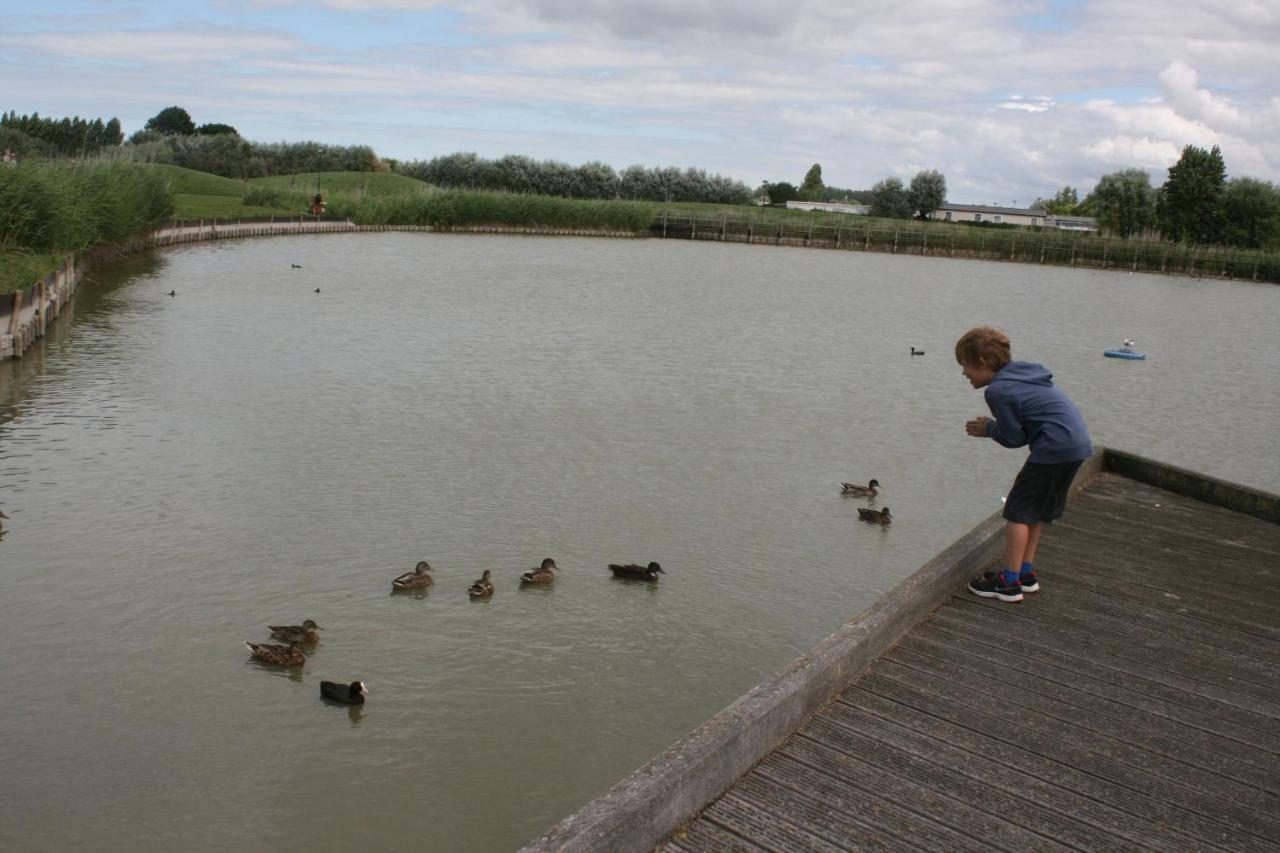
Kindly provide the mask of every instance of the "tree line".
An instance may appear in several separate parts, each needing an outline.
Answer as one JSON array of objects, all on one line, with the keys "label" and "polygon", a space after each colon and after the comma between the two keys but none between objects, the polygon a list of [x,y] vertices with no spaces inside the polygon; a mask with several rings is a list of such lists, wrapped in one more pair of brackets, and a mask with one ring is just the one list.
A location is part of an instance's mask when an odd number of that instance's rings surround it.
[{"label": "tree line", "polygon": [[792,200],[832,202],[851,201],[869,205],[869,215],[882,218],[911,219],[929,219],[946,200],[946,180],[938,170],[922,170],[913,177],[909,186],[896,177],[886,178],[873,186],[870,190],[858,191],[826,186],[823,181],[821,165],[815,162],[808,170],[799,187],[786,182],[764,182],[758,192],[759,197],[767,197],[770,204],[780,205]]},{"label": "tree line", "polygon": [[511,155],[489,160],[468,151],[434,157],[428,161],[392,162],[393,171],[445,188],[496,191],[575,198],[695,202],[726,204],[750,204],[751,194],[746,185],[734,179],[693,168],[630,166],[617,173],[611,165],[595,161],[576,166],[553,160],[538,160],[522,155]]},{"label": "tree line", "polygon": [[0,145],[20,156],[87,156],[95,154],[104,149],[120,146],[124,139],[119,120],[114,117],[105,122],[100,117],[90,120],[76,116],[57,119],[41,116],[37,113],[19,115],[14,111],[8,111],[0,115]]},{"label": "tree line", "polygon": [[1187,144],[1176,163],[1169,167],[1165,184],[1154,188],[1147,171],[1133,167],[1105,175],[1083,201],[1073,187],[1066,186],[1051,199],[1038,199],[1032,206],[1050,213],[1096,216],[1101,228],[1125,238],[1156,232],[1169,241],[1224,245],[1259,249],[1280,247],[1280,188],[1273,183],[1247,177],[1228,178],[1225,160],[1218,145],[1207,149]]}]

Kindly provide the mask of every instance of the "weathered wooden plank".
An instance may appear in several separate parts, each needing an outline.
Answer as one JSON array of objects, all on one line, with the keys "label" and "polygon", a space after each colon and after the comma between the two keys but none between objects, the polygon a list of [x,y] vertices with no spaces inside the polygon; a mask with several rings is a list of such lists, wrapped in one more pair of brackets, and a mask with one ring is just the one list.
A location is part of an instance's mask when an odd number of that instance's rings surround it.
[{"label": "weathered wooden plank", "polygon": [[1064,655],[1052,649],[1024,645],[1015,633],[995,634],[989,631],[978,632],[969,627],[936,618],[912,632],[911,640],[947,642],[987,661],[1006,660],[1010,653],[1019,655],[1018,669],[1033,677],[1079,687],[1127,706],[1230,738],[1250,749],[1280,757],[1280,722],[1244,711],[1236,715],[1235,708],[1201,696],[1100,666],[1092,661]]},{"label": "weathered wooden plank", "polygon": [[980,793],[973,789],[959,790],[935,784],[922,784],[918,775],[905,775],[903,771],[910,768],[910,761],[898,753],[903,760],[895,762],[886,749],[878,754],[876,745],[867,745],[865,755],[858,755],[855,750],[836,749],[805,736],[789,739],[778,752],[813,766],[837,768],[840,776],[854,786],[907,810],[983,843],[989,848],[1013,851],[1026,850],[1062,851],[1067,847],[1050,837],[1013,822],[1012,816],[1001,812],[1004,806],[1016,807],[1012,799],[988,792]]},{"label": "weathered wooden plank", "polygon": [[1046,680],[1022,671],[1005,656],[977,660],[970,651],[949,649],[911,636],[881,659],[926,672],[968,689],[978,690],[996,698],[1011,697],[1008,702],[1026,702],[1026,707],[1074,726],[1079,721],[1081,726],[1126,743],[1140,743],[1142,747],[1203,771],[1274,794],[1280,793],[1280,773],[1274,756],[1228,740],[1206,730],[1187,726],[1123,706],[1079,688]]},{"label": "weathered wooden plank", "polygon": [[1205,844],[1233,850],[1270,850],[1269,841],[1245,834],[1214,816],[1192,811],[1157,795],[1147,788],[1137,788],[1064,762],[1060,758],[1045,754],[1042,746],[1032,738],[1011,736],[1009,726],[1002,721],[993,727],[996,733],[980,730],[985,724],[981,716],[963,721],[881,696],[867,689],[859,681],[825,712],[839,722],[844,706],[873,714],[891,724],[903,727],[972,755],[980,755],[1043,780],[1046,785],[1064,789],[1101,802],[1122,805],[1135,827],[1161,827],[1203,840]]},{"label": "weathered wooden plank", "polygon": [[948,617],[986,625],[1013,621],[1028,638],[1073,649],[1075,653],[1110,661],[1118,668],[1129,668],[1137,674],[1159,679],[1163,674],[1184,679],[1184,683],[1200,685],[1201,691],[1221,701],[1233,702],[1263,715],[1280,718],[1280,690],[1274,685],[1274,676],[1248,661],[1224,660],[1221,654],[1189,644],[1177,644],[1158,634],[1131,625],[1128,634],[1122,622],[1107,626],[1103,617],[1094,620],[1071,618],[1048,607],[1014,606],[966,595],[951,599],[960,606],[948,609]]},{"label": "weathered wooden plank", "polygon": [[[1112,804],[1094,780],[1086,778],[1085,785],[1092,796],[1085,795],[1062,783],[1058,767],[1046,774],[1043,761],[1037,762],[1035,756],[1010,750],[987,752],[993,742],[982,743],[983,752],[973,750],[979,739],[958,742],[922,725],[909,714],[900,714],[886,699],[875,713],[856,699],[833,703],[820,718],[823,725],[852,729],[877,743],[890,743],[918,758],[963,773],[987,789],[999,789],[1020,798],[1025,815],[1037,820],[1044,813],[1066,815],[1092,829],[1090,848],[1104,844],[1157,849],[1190,849],[1200,843],[1196,836],[1171,828],[1159,820],[1135,821],[1135,810]],[[815,720],[814,735],[819,731]]]},{"label": "weathered wooden plank", "polygon": [[842,848],[803,830],[756,803],[744,798],[735,789],[731,789],[704,810],[702,817],[733,833],[767,849],[783,851],[809,851],[813,853],[838,853]]},{"label": "weathered wooden plank", "polygon": [[1241,633],[1224,626],[1198,620],[1164,609],[1147,607],[1125,595],[1117,595],[1110,591],[1090,588],[1055,577],[1052,591],[1054,608],[1087,619],[1097,615],[1121,622],[1132,622],[1144,628],[1165,634],[1175,641],[1193,642],[1252,660],[1267,669],[1280,665],[1280,644],[1264,640],[1254,635]]},{"label": "weathered wooden plank", "polygon": [[[1221,787],[1197,785],[1189,771],[1174,777],[1167,776],[1168,768],[1144,751],[1112,739],[1098,738],[1092,731],[1069,726],[1042,714],[1005,707],[1001,702],[971,690],[957,697],[938,691],[939,684],[925,686],[913,671],[908,682],[879,671],[881,662],[859,681],[859,685],[889,698],[951,719],[993,737],[1017,737],[1032,751],[1127,786],[1136,791],[1146,791],[1221,822],[1239,832],[1264,839],[1276,838],[1278,820],[1224,795]],[[1254,790],[1227,783],[1234,794],[1244,791],[1254,794]]]},{"label": "weathered wooden plank", "polygon": [[770,805],[776,811],[808,831],[842,847],[850,849],[895,851],[905,849],[921,849],[868,823],[821,800],[809,796],[766,772],[752,772],[743,777],[735,786],[736,793],[754,802]]},{"label": "weathered wooden plank", "polygon": [[[894,739],[876,738],[861,730],[846,717],[839,724],[822,716],[803,735],[823,747],[836,749],[854,757],[859,757],[925,789],[973,804],[999,821],[1068,846],[1115,850],[1135,847],[1137,840],[1120,838],[1102,826],[1084,822],[1072,816],[1036,803],[1022,791],[1012,791],[1000,785],[991,785],[968,774],[962,764],[949,766],[917,754]],[[1020,833],[1009,841],[1018,850],[1028,842]]]},{"label": "weathered wooden plank", "polygon": [[[1280,627],[1268,624],[1271,612],[1265,604],[1254,610],[1254,618],[1247,618],[1241,614],[1237,601],[1215,599],[1211,602],[1201,595],[1184,596],[1167,590],[1133,583],[1125,586],[1123,597],[1125,602],[1132,605],[1177,614],[1240,636],[1245,639],[1267,641],[1267,648],[1280,648]],[[1093,596],[1114,597],[1116,580],[1101,567],[1085,564],[1073,557],[1062,570],[1042,573],[1044,589],[1056,592],[1060,588],[1075,589]]]},{"label": "weathered wooden plank", "polygon": [[884,833],[926,850],[989,851],[992,847],[982,841],[936,820],[932,812],[921,814],[920,802],[900,803],[891,798],[879,796],[873,785],[870,791],[863,767],[846,761],[842,753],[813,751],[796,739],[801,748],[793,751],[791,741],[762,761],[755,770],[779,783],[798,787],[801,783],[813,795],[837,810],[853,815]]},{"label": "weathered wooden plank", "polygon": [[683,826],[672,834],[671,840],[677,844],[680,850],[691,853],[759,853],[766,849],[752,843],[706,820],[699,818]]},{"label": "weathered wooden plank", "polygon": [[[1100,540],[1089,532],[1054,524],[1054,535],[1043,538],[1036,564],[1047,567],[1056,566],[1063,570],[1073,569],[1079,562],[1114,579],[1116,589],[1123,590],[1133,586],[1150,586],[1156,583],[1163,589],[1197,594],[1210,600],[1254,604],[1256,599],[1239,596],[1233,586],[1239,584],[1251,585],[1266,580],[1263,567],[1233,558],[1213,558],[1176,548],[1142,545],[1123,538]],[[1264,600],[1275,600],[1277,592],[1260,587]]]},{"label": "weathered wooden plank", "polygon": [[[1172,560],[1173,568],[1184,567],[1186,572],[1202,574],[1211,578],[1219,572],[1254,573],[1258,565],[1280,559],[1280,555],[1268,550],[1252,549],[1245,545],[1224,540],[1213,540],[1191,535],[1180,536],[1170,533],[1157,536],[1143,535],[1140,523],[1116,524],[1114,518],[1110,524],[1104,525],[1081,519],[1080,515],[1069,515],[1053,525],[1064,541],[1075,544],[1081,550],[1096,550],[1121,556],[1117,566],[1136,560],[1149,560],[1154,556]],[[1264,574],[1260,579],[1270,587],[1271,580]]]}]

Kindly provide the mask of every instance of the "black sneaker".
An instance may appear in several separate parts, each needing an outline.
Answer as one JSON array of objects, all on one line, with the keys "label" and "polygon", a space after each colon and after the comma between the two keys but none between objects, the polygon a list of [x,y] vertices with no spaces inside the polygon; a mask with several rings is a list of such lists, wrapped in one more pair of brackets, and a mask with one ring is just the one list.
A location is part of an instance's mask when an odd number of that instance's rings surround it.
[{"label": "black sneaker", "polygon": [[969,591],[981,597],[994,598],[1007,602],[1019,602],[1023,600],[1023,588],[1018,584],[1009,585],[1004,582],[999,574],[987,572],[973,578],[968,585]]},{"label": "black sneaker", "polygon": [[[1039,590],[1038,578],[1034,571],[1029,573],[1020,575],[1019,584],[1023,593],[1033,593]],[[983,572],[983,578],[989,580],[996,577],[997,572]]]}]

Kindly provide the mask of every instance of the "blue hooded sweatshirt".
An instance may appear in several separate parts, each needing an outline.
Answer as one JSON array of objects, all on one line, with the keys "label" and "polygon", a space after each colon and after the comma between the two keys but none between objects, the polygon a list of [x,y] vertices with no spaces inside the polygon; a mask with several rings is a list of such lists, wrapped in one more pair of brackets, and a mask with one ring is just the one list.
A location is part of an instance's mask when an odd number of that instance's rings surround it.
[{"label": "blue hooded sweatshirt", "polygon": [[1051,373],[1041,364],[1012,361],[998,371],[985,389],[985,400],[995,420],[988,423],[986,435],[1005,447],[1019,447],[1030,444],[1031,451],[1028,461],[1037,464],[1051,464],[1083,460],[1093,453],[1091,440],[1081,414],[1065,393],[1053,386]]}]

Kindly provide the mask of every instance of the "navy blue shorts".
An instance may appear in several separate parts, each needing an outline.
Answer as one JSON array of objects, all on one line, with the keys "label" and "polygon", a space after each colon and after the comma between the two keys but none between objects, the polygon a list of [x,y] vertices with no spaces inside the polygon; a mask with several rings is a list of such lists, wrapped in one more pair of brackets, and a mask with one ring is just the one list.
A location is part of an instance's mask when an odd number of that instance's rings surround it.
[{"label": "navy blue shorts", "polygon": [[1019,472],[1007,497],[1003,517],[1009,521],[1025,524],[1050,523],[1062,516],[1071,484],[1083,460],[1069,462],[1045,464],[1027,462]]}]

